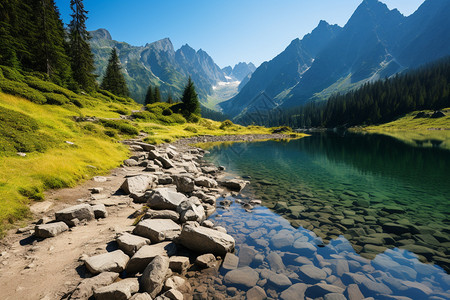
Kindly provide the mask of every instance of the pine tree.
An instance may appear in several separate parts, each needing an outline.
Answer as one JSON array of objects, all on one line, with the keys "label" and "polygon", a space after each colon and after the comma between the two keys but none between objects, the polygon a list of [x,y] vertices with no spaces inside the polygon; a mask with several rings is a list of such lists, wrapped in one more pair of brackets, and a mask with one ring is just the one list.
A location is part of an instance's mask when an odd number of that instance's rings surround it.
[{"label": "pine tree", "polygon": [[144,104],[146,105],[151,104],[155,102],[154,99],[154,95],[153,90],[151,85],[150,84],[147,90],[147,94],[146,95]]},{"label": "pine tree", "polygon": [[171,93],[169,92],[167,99],[167,101],[166,102],[170,104],[173,104],[174,102],[173,98]]},{"label": "pine tree", "polygon": [[71,15],[72,19],[69,25],[69,46],[73,77],[75,81],[79,84],[81,88],[87,91],[93,91],[96,87],[95,76],[93,73],[94,69],[94,60],[89,43],[90,36],[86,28],[85,24],[87,17],[87,11],[84,9],[83,0],[71,0],[70,4],[73,14]]},{"label": "pine tree", "polygon": [[161,97],[160,90],[158,86],[156,86],[154,92],[154,101],[157,102],[161,102]]},{"label": "pine tree", "polygon": [[114,94],[118,96],[127,97],[129,94],[126,82],[124,77],[121,71],[121,67],[119,57],[118,57],[116,48],[113,48],[110,56],[105,75],[102,82],[100,88],[109,91]]},{"label": "pine tree", "polygon": [[184,110],[184,114],[185,116],[189,116],[192,114],[200,115],[200,105],[193,81],[192,81],[191,77],[189,77],[187,85],[185,87],[183,94],[182,99]]}]

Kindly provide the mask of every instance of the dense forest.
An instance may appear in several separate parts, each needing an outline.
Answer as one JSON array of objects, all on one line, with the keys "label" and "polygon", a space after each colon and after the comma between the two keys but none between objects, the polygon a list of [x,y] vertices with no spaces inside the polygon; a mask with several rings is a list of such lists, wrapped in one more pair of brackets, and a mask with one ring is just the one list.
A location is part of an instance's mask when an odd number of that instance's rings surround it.
[{"label": "dense forest", "polygon": [[358,89],[344,94],[337,94],[331,97],[325,102],[313,102],[300,107],[272,114],[266,125],[276,126],[281,125],[287,125],[297,128],[320,127],[331,128],[343,126],[348,127],[352,126],[378,124],[389,122],[406,113],[418,110],[436,110],[450,106],[450,57],[391,78],[365,84]]}]

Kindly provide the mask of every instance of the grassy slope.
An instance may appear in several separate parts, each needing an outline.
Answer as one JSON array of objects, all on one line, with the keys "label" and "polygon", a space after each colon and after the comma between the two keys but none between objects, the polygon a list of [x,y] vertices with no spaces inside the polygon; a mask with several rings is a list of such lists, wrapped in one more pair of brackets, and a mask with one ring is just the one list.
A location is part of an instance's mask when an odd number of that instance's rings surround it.
[{"label": "grassy slope", "polygon": [[[442,110],[446,115],[445,117],[435,119],[427,118],[422,118],[414,119],[418,112],[418,111],[410,113],[403,117],[389,123],[373,126],[369,126],[362,129],[368,132],[388,135],[414,145],[420,144],[423,146],[427,146],[431,147],[432,145],[431,141],[437,141],[441,142],[440,147],[443,148],[450,149],[450,108]],[[431,111],[423,111],[430,114],[434,113]]]},{"label": "grassy slope", "polygon": [[[168,104],[156,104],[151,107],[149,112],[145,112],[145,118],[136,118],[131,121],[121,120],[121,116],[141,109],[140,105],[128,99],[119,99],[105,92],[92,95],[77,95],[60,87],[56,87],[45,81],[28,75],[24,77],[14,74],[10,76],[0,76],[0,196],[0,237],[10,225],[31,215],[28,206],[33,201],[40,201],[44,199],[43,191],[54,188],[69,187],[99,174],[104,174],[116,167],[129,155],[128,149],[118,141],[134,136],[140,131],[148,134],[146,141],[150,143],[170,142],[179,138],[203,135],[250,134],[263,133],[271,133],[271,129],[256,126],[244,127],[232,124],[223,127],[221,123],[201,118],[197,123],[189,123],[180,115],[175,113],[163,114],[163,110],[170,108]],[[64,101],[55,105],[36,103],[29,100],[45,100],[49,89],[55,89],[56,98],[60,97]],[[27,152],[26,158],[18,156],[16,152]],[[96,117],[99,121],[89,121],[84,117]],[[9,90],[10,85],[15,85]]]}]

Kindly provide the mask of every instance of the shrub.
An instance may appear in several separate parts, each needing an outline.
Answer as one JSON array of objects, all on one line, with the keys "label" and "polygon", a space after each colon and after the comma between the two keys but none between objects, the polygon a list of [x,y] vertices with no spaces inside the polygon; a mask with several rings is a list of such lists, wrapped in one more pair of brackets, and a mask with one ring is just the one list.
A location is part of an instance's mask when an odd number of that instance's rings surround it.
[{"label": "shrub", "polygon": [[0,88],[3,92],[25,98],[26,99],[38,104],[43,104],[46,102],[46,98],[40,93],[34,89],[31,88],[27,85],[25,83],[14,81],[4,79],[0,79]]},{"label": "shrub", "polygon": [[230,127],[234,125],[233,122],[229,120],[226,120],[220,123],[222,124],[218,127],[222,130],[223,130]]},{"label": "shrub", "polygon": [[24,76],[17,70],[13,68],[5,66],[0,66],[1,71],[2,69],[3,76],[7,79],[14,81],[22,81],[24,78]]},{"label": "shrub", "polygon": [[118,138],[116,131],[112,129],[107,129],[104,131],[105,132],[103,133],[109,137],[114,138]]},{"label": "shrub", "polygon": [[42,176],[42,179],[45,189],[59,189],[63,188],[71,186],[70,185],[70,183],[62,179],[62,178],[50,175],[44,175],[46,176]]},{"label": "shrub", "polygon": [[100,123],[105,127],[111,128],[119,130],[122,134],[131,135],[135,135],[139,134],[139,133],[138,129],[126,121],[122,120],[100,120]]},{"label": "shrub", "polygon": [[288,126],[279,126],[281,127],[276,127],[271,129],[271,132],[274,133],[275,133],[292,132],[292,128]]},{"label": "shrub", "polygon": [[47,100],[47,104],[59,105],[63,105],[69,103],[70,101],[64,95],[55,93],[44,93],[44,97],[45,96]]},{"label": "shrub", "polygon": [[77,94],[56,84],[52,82],[42,80],[33,76],[26,76],[24,81],[31,87],[40,91],[50,93],[56,93],[61,94],[65,96],[70,99],[70,98],[74,98],[78,96]]},{"label": "shrub", "polygon": [[162,111],[162,115],[167,116],[169,116],[173,114],[172,110],[170,108],[166,108]]},{"label": "shrub", "polygon": [[192,126],[186,126],[184,129],[184,130],[195,133],[198,133],[198,129]]},{"label": "shrub", "polygon": [[23,188],[25,187],[20,187],[18,190],[19,193],[23,196],[36,201],[40,201],[44,200],[45,197],[41,188],[34,186],[33,187]]},{"label": "shrub", "polygon": [[198,123],[200,121],[201,117],[195,114],[190,114],[192,115],[189,115],[186,119],[188,122],[193,123]]},{"label": "shrub", "polygon": [[121,115],[130,115],[131,113],[128,109],[124,108],[118,108],[113,111]]}]

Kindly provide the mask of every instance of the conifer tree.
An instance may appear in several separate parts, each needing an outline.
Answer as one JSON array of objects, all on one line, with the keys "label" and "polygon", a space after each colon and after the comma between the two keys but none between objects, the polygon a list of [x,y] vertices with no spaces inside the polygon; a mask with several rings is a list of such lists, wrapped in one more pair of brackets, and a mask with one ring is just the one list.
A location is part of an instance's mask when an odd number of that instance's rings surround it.
[{"label": "conifer tree", "polygon": [[166,102],[170,104],[173,104],[174,102],[173,98],[171,93],[169,92],[167,99],[167,101]]},{"label": "conifer tree", "polygon": [[73,14],[71,15],[72,19],[69,25],[69,46],[72,69],[74,79],[79,85],[83,89],[90,92],[96,88],[95,76],[93,73],[94,69],[94,60],[89,43],[90,36],[86,28],[85,22],[86,22],[88,12],[84,9],[83,0],[71,0],[70,4]]},{"label": "conifer tree", "polygon": [[118,96],[127,97],[129,94],[126,82],[124,77],[121,71],[121,67],[119,57],[118,57],[116,48],[113,48],[110,56],[105,75],[103,79],[100,87],[105,90],[109,91],[114,94]]},{"label": "conifer tree", "polygon": [[154,92],[154,101],[157,102],[161,102],[161,97],[160,90],[158,86],[156,86]]},{"label": "conifer tree", "polygon": [[189,116],[192,114],[200,115],[200,105],[193,81],[192,81],[191,77],[189,77],[187,85],[185,87],[182,98],[184,113],[185,116]]},{"label": "conifer tree", "polygon": [[151,85],[148,86],[150,87],[148,87],[146,95],[144,104],[146,105],[151,104],[155,102],[154,99],[154,93]]}]

